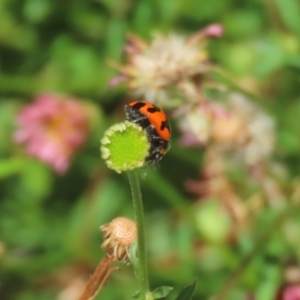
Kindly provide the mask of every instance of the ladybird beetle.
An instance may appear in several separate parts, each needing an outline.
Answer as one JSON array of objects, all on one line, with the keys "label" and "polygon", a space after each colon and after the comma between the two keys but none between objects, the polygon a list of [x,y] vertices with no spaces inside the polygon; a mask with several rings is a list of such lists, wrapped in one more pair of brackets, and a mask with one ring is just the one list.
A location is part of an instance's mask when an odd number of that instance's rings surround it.
[{"label": "ladybird beetle", "polygon": [[169,142],[171,134],[171,130],[169,122],[165,113],[159,108],[151,103],[144,101],[134,101],[125,106],[125,111],[126,119],[131,122],[135,123],[140,126],[145,130],[150,146],[149,154],[147,158],[146,157],[146,162],[156,162],[160,160],[163,156],[169,149]]}]

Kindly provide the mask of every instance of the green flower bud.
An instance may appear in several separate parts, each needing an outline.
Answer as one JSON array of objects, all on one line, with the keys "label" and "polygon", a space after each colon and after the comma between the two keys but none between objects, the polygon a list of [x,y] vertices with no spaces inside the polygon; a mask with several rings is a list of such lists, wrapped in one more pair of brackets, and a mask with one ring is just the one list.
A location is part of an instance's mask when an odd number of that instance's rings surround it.
[{"label": "green flower bud", "polygon": [[129,121],[124,121],[126,122],[116,124],[109,128],[104,134],[104,136],[101,141],[101,155],[104,160],[109,168],[114,170],[118,173],[121,173],[123,171],[129,171],[141,167],[145,164],[145,159],[149,154],[149,150],[150,146],[146,134],[141,127]]}]

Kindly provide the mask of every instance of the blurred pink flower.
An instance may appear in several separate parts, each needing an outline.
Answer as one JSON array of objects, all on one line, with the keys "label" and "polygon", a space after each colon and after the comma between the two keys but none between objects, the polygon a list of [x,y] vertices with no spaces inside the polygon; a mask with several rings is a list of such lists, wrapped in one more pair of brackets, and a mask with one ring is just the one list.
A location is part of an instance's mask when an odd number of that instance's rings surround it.
[{"label": "blurred pink flower", "polygon": [[14,142],[24,144],[29,155],[34,157],[53,167],[57,173],[63,173],[68,169],[70,160],[73,154],[83,143],[86,137],[89,125],[89,115],[86,107],[77,100],[68,97],[49,94],[42,94],[32,103],[26,106],[22,109],[17,117],[17,123],[19,127],[14,134]]},{"label": "blurred pink flower", "polygon": [[224,29],[222,25],[220,24],[210,24],[202,30],[203,34],[209,37],[221,37],[223,35]]},{"label": "blurred pink flower", "polygon": [[281,292],[278,296],[277,299],[280,300],[300,300],[300,285],[298,284],[294,284],[292,285],[286,286]]}]

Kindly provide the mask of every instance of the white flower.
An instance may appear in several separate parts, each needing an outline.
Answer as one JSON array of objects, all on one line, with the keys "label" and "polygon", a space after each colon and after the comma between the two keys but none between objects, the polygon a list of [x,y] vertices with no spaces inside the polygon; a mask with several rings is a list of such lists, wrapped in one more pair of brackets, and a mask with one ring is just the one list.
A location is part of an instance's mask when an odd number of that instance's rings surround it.
[{"label": "white flower", "polygon": [[127,64],[117,67],[122,74],[111,80],[111,86],[118,84],[121,81],[127,80],[127,85],[129,89],[133,91],[135,95],[152,102],[163,103],[167,105],[170,97],[169,92],[174,92],[180,83],[190,80],[197,76],[201,75],[208,71],[210,67],[206,46],[208,41],[208,37],[219,37],[223,32],[223,28],[217,24],[212,24],[191,36],[186,37],[172,33],[167,35],[157,34],[149,44],[136,35],[130,35],[125,50],[128,56]]},{"label": "white flower", "polygon": [[256,164],[270,156],[273,151],[275,139],[275,124],[273,119],[267,115],[255,104],[242,95],[236,93],[230,95],[227,101],[229,114],[227,118],[215,118],[214,121],[212,134],[214,141],[222,146],[226,146],[228,150],[233,151],[235,156],[240,158],[248,165]]}]

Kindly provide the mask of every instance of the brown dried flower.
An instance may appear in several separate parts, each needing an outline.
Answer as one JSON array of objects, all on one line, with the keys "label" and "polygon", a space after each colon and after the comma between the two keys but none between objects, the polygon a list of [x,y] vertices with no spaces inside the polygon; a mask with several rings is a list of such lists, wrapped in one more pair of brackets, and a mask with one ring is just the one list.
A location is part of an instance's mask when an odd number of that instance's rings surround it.
[{"label": "brown dried flower", "polygon": [[135,242],[137,238],[137,230],[135,222],[131,220],[124,217],[117,217],[109,223],[104,225],[100,227],[100,230],[104,232],[104,241],[101,247],[107,251],[106,256],[101,260],[96,269],[90,278],[79,299],[80,300],[90,300],[95,298],[99,293],[103,285],[106,281],[112,272],[118,269],[111,266],[114,261],[124,261],[128,260],[129,256],[129,249],[133,242]]},{"label": "brown dried flower", "polygon": [[129,249],[132,244],[136,241],[137,237],[137,230],[136,223],[128,218],[122,217],[117,217],[109,223],[104,225],[100,227],[100,230],[104,232],[104,241],[101,247],[107,251],[107,255],[115,258],[115,260],[121,261],[125,261],[129,259]]}]

